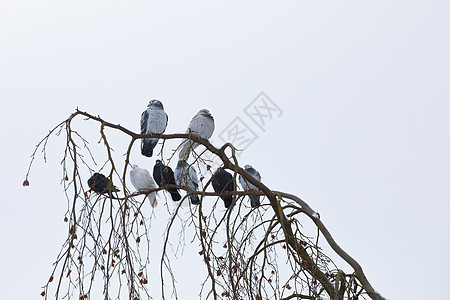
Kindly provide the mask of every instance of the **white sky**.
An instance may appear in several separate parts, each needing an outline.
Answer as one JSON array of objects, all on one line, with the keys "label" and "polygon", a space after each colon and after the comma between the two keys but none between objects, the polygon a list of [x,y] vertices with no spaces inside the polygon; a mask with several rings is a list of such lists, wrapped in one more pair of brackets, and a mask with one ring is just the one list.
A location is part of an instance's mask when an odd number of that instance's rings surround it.
[{"label": "white sky", "polygon": [[[3,0],[0,4],[0,81],[2,153],[1,160],[3,195],[0,228],[2,267],[0,274],[3,299],[33,299],[38,297],[67,231],[62,219],[67,205],[59,181],[63,138],[53,138],[50,143],[48,163],[39,158],[30,176],[31,185],[26,189],[21,186],[34,145],[55,125],[66,118],[77,107],[138,132],[140,114],[151,98],[161,99],[169,116],[167,133],[184,132],[192,116],[201,108],[209,108],[216,121],[216,131],[212,139],[219,145],[218,134],[238,115],[260,136],[242,155],[241,164],[249,163],[258,168],[267,186],[301,196],[319,213],[339,244],[360,263],[375,288],[390,299],[445,299],[449,263],[445,253],[450,253],[449,217],[450,145],[450,83],[449,1],[229,1],[225,2],[187,1],[29,1]],[[248,119],[243,110],[263,90],[283,111],[282,116],[271,121],[264,132]],[[135,148],[137,163],[146,162]]]}]

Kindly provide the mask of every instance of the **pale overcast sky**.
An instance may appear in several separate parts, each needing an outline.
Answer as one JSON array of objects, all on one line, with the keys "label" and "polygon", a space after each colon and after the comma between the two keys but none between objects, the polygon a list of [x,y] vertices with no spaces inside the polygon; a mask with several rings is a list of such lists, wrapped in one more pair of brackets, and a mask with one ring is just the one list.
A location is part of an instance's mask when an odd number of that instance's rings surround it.
[{"label": "pale overcast sky", "polygon": [[[201,108],[208,108],[216,120],[216,130],[211,140],[219,147],[221,143],[220,133],[238,117],[258,136],[241,156],[241,164],[249,163],[256,167],[269,187],[299,195],[318,212],[338,243],[361,264],[374,288],[390,299],[445,299],[450,248],[449,188],[450,184],[450,58],[450,1],[176,1],[29,1],[3,0],[0,4],[0,66],[1,132],[3,140],[1,160],[3,196],[0,223],[2,270],[0,277],[2,299],[36,299],[49,276],[54,261],[67,232],[63,219],[67,203],[60,184],[63,137],[51,138],[46,165],[39,157],[30,176],[30,186],[23,189],[22,184],[34,146],[53,127],[78,108],[138,132],[140,115],[151,98],[161,99],[170,117],[166,133],[184,132],[192,116]],[[248,117],[244,110],[262,91],[279,107],[276,115],[261,128]],[[137,147],[132,159],[150,169],[155,161],[142,158]],[[156,212],[158,223],[168,221],[161,206]],[[190,284],[185,290],[193,300],[199,289]],[[158,244],[163,237],[155,232],[153,243]]]}]

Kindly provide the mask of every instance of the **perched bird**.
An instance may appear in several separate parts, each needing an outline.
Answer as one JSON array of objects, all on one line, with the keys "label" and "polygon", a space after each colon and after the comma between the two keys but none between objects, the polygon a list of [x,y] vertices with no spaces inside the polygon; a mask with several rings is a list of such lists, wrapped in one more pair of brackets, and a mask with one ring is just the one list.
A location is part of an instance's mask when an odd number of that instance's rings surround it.
[{"label": "perched bird", "polygon": [[[233,176],[228,172],[224,170],[220,170],[222,171],[216,172],[213,176],[212,181],[212,185],[215,192],[218,193],[224,193],[234,191],[234,187]],[[224,201],[224,202],[226,209],[227,207],[228,209],[231,204],[233,199],[232,195],[223,195],[219,197]]]},{"label": "perched bird", "polygon": [[[239,176],[239,181],[244,191],[260,191],[257,187],[252,184],[244,179],[240,174]],[[244,165],[244,170],[251,175],[251,176],[259,181],[261,180],[261,176],[259,172],[251,166],[249,165]],[[251,207],[255,208],[260,206],[260,195],[247,195],[250,199]]]},{"label": "perched bird", "polygon": [[[179,160],[176,168],[174,172],[175,180],[177,185],[186,187],[194,191],[198,191],[198,180],[197,173],[193,166],[191,166],[184,160]],[[196,193],[189,196],[192,204],[199,204],[200,202],[199,197]]]},{"label": "perched bird", "polygon": [[[153,189],[157,188],[157,187],[148,170],[140,168],[134,163],[131,168],[130,175],[130,179],[133,185],[137,191],[142,192]],[[150,199],[150,204],[153,208],[157,206],[156,192],[153,192],[145,196]]]},{"label": "perched bird", "polygon": [[[161,161],[162,160],[156,160],[155,167],[154,165],[153,172],[153,177],[156,183],[159,187],[162,187],[169,184],[170,185],[176,185],[174,174],[173,170],[168,166],[163,165]],[[181,198],[181,196],[176,188],[168,188],[170,189],[166,189],[170,194],[173,201],[179,201]]]},{"label": "perched bird", "polygon": [[[150,134],[148,133],[160,134],[164,133],[167,126],[168,121],[168,117],[164,110],[163,106],[161,102],[157,100],[151,100],[148,105],[147,109],[142,113],[140,122],[141,128],[141,134]],[[141,152],[143,156],[151,157],[154,149],[158,142],[159,138],[146,138],[141,140]]]},{"label": "perched bird", "polygon": [[117,198],[112,195],[112,192],[119,192],[120,190],[110,182],[110,180],[100,173],[94,173],[88,180],[87,182],[90,189],[90,190],[100,194],[106,194],[110,195],[111,198]]},{"label": "perched bird", "polygon": [[[195,136],[200,136],[201,138],[208,139],[212,136],[215,127],[213,118],[208,109],[202,109],[194,116],[189,125],[186,133],[190,133]],[[190,151],[196,148],[200,144],[189,139],[186,139],[183,143],[182,147],[179,153],[179,160],[187,160],[189,156]]]}]

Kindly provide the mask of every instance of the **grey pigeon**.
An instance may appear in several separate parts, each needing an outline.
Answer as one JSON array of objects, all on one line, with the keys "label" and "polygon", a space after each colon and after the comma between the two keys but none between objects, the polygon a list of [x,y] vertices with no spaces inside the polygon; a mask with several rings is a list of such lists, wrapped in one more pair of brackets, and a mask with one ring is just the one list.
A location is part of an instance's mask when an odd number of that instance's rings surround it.
[{"label": "grey pigeon", "polygon": [[[240,174],[239,176],[239,181],[244,191],[260,191],[257,187],[252,184],[244,179]],[[261,180],[261,177],[259,172],[251,166],[249,165],[245,165],[243,169],[253,177],[259,181]],[[250,199],[251,206],[255,208],[260,206],[260,195],[247,195]]]},{"label": "grey pigeon", "polygon": [[[168,121],[168,117],[164,110],[162,103],[158,100],[151,100],[148,105],[147,109],[142,113],[140,122],[141,128],[141,134],[150,134],[148,133],[160,134],[164,133],[167,126]],[[141,140],[141,151],[142,155],[149,157],[153,156],[153,150],[158,142],[159,138],[146,138]]]},{"label": "grey pigeon", "polygon": [[[176,185],[174,174],[173,170],[168,166],[163,165],[161,161],[162,160],[156,160],[155,165],[153,171],[153,177],[156,183],[159,187],[162,187],[166,185]],[[177,201],[181,200],[181,196],[176,188],[169,188],[171,189],[166,189],[170,194],[173,201]]]},{"label": "grey pigeon", "polygon": [[[228,172],[224,170],[220,170],[222,171],[216,172],[213,176],[212,181],[212,185],[215,192],[218,193],[224,193],[234,191],[234,187],[233,176]],[[233,198],[232,195],[223,195],[219,197],[224,201],[224,204],[227,209],[232,203]]]},{"label": "grey pigeon", "polygon": [[[191,133],[192,135],[199,136],[205,139],[209,139],[212,135],[214,131],[215,126],[214,124],[214,120],[208,109],[202,109],[194,116],[189,125],[186,133]],[[183,142],[182,147],[179,153],[179,160],[187,160],[191,151],[201,144],[188,139]]]},{"label": "grey pigeon", "polygon": [[[179,160],[176,168],[174,172],[175,181],[177,185],[186,187],[194,191],[198,191],[198,180],[197,173],[193,166],[191,166],[184,160]],[[199,196],[196,194],[191,194],[190,199],[192,204],[200,204]]]},{"label": "grey pigeon", "polygon": [[[156,184],[152,178],[148,170],[139,168],[137,164],[133,164],[130,173],[130,179],[132,183],[136,190],[140,192],[157,188]],[[153,192],[145,196],[150,199],[150,204],[153,208],[157,206],[156,192]]]}]

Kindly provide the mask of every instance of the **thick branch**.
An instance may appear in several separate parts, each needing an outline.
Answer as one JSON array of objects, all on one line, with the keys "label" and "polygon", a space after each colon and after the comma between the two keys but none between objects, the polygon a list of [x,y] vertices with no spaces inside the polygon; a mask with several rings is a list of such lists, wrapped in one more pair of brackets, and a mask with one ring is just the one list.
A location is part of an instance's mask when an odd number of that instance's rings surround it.
[{"label": "thick branch", "polygon": [[279,194],[281,197],[291,199],[300,204],[304,211],[311,219],[316,225],[334,251],[350,265],[355,271],[355,275],[358,279],[366,292],[372,299],[381,300],[385,299],[377,292],[376,292],[370,283],[367,279],[361,267],[358,262],[347,253],[336,243],[331,234],[323,223],[320,219],[318,214],[311,209],[303,200],[296,196],[291,194],[276,191],[275,193]]}]

